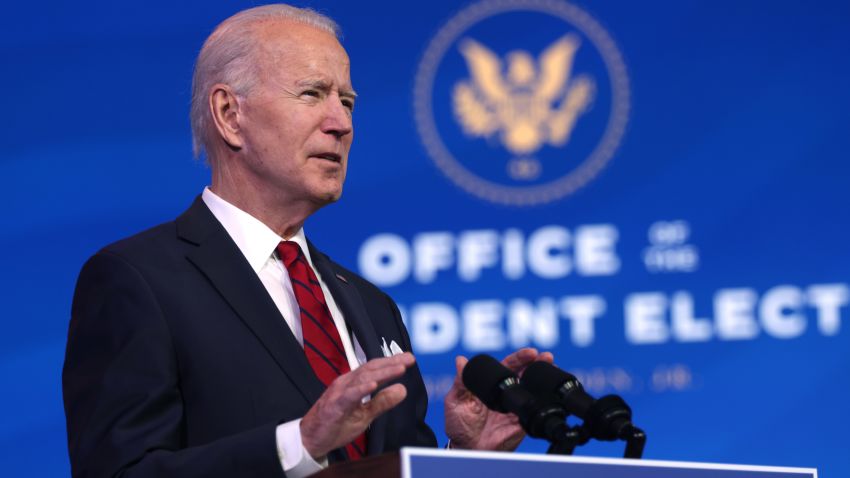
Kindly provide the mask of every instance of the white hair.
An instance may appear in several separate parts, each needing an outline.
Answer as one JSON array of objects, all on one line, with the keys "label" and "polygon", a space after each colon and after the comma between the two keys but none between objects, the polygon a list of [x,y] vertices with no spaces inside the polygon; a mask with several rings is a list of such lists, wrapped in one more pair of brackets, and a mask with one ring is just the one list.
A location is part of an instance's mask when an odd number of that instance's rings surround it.
[{"label": "white hair", "polygon": [[328,32],[339,38],[339,27],[332,19],[309,8],[300,8],[282,4],[271,4],[241,11],[220,23],[205,42],[196,60],[192,83],[192,92],[190,117],[193,139],[193,152],[197,159],[206,148],[211,120],[211,113],[208,106],[208,97],[211,87],[217,83],[227,84],[239,95],[247,95],[255,85],[258,75],[256,58],[254,54],[257,41],[257,37],[253,33],[253,29],[264,20],[273,19],[287,19],[309,25]]}]

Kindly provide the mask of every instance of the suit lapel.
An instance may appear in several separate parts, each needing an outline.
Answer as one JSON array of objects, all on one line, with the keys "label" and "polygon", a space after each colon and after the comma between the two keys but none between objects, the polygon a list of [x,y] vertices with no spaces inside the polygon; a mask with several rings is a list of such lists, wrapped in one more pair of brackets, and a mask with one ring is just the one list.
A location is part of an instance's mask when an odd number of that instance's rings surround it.
[{"label": "suit lapel", "polygon": [[260,280],[230,237],[198,196],[191,208],[177,219],[178,236],[198,246],[187,254],[187,258],[203,273],[240,318],[253,333],[310,404],[317,400],[325,388],[313,372],[300,345],[289,329],[279,311]]},{"label": "suit lapel", "polygon": [[332,295],[335,301],[344,315],[346,323],[352,330],[368,359],[373,359],[383,356],[378,353],[380,349],[375,328],[367,312],[359,292],[348,280],[342,271],[338,271],[337,267],[323,254],[319,251],[308,241],[312,261]]},{"label": "suit lapel", "polygon": [[[345,271],[340,270],[330,259],[319,251],[308,240],[308,245],[313,264],[325,283],[343,314],[346,322],[353,332],[368,360],[381,357],[378,336],[372,321],[367,312],[362,299],[357,289],[349,279],[345,277]],[[370,427],[368,435],[368,455],[375,455],[383,452],[386,433],[387,414],[383,414],[373,421]]]}]

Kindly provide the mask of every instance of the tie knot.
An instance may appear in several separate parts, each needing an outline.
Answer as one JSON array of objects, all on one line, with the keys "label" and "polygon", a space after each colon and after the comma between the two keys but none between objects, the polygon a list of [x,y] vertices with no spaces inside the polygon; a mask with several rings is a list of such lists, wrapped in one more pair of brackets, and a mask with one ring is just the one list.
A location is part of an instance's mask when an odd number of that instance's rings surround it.
[{"label": "tie knot", "polygon": [[293,241],[283,241],[278,244],[277,249],[279,255],[284,264],[287,269],[303,254],[299,245]]}]

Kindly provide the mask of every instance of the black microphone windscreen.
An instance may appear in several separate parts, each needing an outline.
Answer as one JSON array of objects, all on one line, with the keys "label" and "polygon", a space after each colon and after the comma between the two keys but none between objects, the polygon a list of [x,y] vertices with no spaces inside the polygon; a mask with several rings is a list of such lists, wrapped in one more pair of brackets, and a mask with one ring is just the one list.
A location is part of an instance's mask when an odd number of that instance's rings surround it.
[{"label": "black microphone windscreen", "polygon": [[564,371],[549,363],[540,361],[535,361],[527,367],[522,377],[522,382],[529,391],[536,394],[549,394],[554,393],[566,382],[578,383],[576,377],[569,373]]},{"label": "black microphone windscreen", "polygon": [[589,409],[595,401],[590,395],[586,393],[578,380],[575,376],[549,363],[537,361],[527,367],[522,377],[522,385],[536,396],[552,394],[558,397],[560,402],[568,412],[584,419]]},{"label": "black microphone windscreen", "polygon": [[483,354],[473,357],[466,365],[462,374],[462,379],[465,386],[490,409],[499,410],[502,408],[500,402],[501,389],[499,385],[511,377],[515,377],[514,373],[492,357]]}]

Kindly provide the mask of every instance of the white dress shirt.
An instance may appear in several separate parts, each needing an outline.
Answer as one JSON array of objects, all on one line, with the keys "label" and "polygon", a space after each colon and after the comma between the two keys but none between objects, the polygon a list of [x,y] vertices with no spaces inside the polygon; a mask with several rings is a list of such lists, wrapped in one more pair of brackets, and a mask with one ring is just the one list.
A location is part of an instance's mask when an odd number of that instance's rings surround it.
[{"label": "white dress shirt", "polygon": [[[367,360],[357,340],[349,332],[342,313],[328,289],[325,281],[313,265],[303,228],[290,238],[284,239],[259,220],[216,195],[209,188],[205,188],[202,195],[203,201],[236,244],[265,287],[295,337],[303,348],[303,340],[300,317],[300,311],[287,270],[277,254],[276,248],[281,241],[288,240],[298,244],[317,277],[333,320],[338,330],[351,371]],[[276,430],[276,440],[280,461],[288,477],[297,478],[314,473],[327,466],[327,459],[318,464],[304,449],[301,439],[300,426],[301,418],[279,425]]]}]

